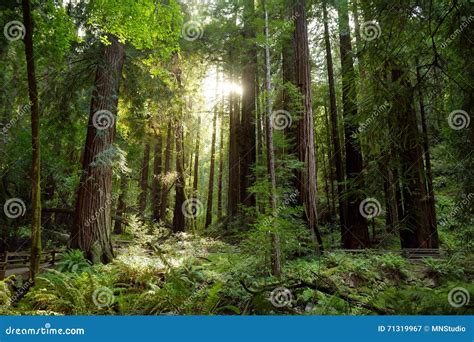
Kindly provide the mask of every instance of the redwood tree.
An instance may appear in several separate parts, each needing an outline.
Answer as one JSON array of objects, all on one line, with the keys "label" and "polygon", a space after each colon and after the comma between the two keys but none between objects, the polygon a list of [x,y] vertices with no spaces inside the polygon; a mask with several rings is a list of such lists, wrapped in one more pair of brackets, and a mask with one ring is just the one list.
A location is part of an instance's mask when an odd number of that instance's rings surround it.
[{"label": "redwood tree", "polygon": [[38,99],[38,95],[35,70],[35,63],[33,45],[33,25],[29,0],[22,0],[23,19],[25,28],[25,35],[24,39],[27,68],[28,86],[28,92],[31,108],[32,155],[31,185],[32,217],[31,252],[29,277],[34,281],[36,275],[39,271],[41,247],[41,195],[40,172],[40,126],[39,121],[40,117]]},{"label": "redwood tree", "polygon": [[115,139],[115,126],[117,110],[119,87],[125,55],[124,47],[114,35],[108,34],[109,44],[102,45],[101,59],[96,71],[93,94],[91,99],[90,112],[83,158],[81,178],[77,197],[74,224],[71,236],[71,247],[81,249],[85,254],[87,258],[94,262],[102,262],[106,263],[112,260],[113,254],[111,239],[111,223],[110,206],[112,190],[112,166],[109,158],[114,152],[113,143]]}]

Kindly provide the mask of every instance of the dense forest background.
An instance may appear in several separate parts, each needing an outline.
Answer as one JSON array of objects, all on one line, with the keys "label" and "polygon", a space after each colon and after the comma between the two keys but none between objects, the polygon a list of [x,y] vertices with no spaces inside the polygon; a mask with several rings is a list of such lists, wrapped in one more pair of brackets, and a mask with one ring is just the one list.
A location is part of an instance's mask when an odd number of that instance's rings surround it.
[{"label": "dense forest background", "polygon": [[169,0],[1,0],[0,17],[3,34],[0,40],[0,192],[1,262],[0,301],[2,314],[462,314],[473,313],[474,181],[473,0]]}]

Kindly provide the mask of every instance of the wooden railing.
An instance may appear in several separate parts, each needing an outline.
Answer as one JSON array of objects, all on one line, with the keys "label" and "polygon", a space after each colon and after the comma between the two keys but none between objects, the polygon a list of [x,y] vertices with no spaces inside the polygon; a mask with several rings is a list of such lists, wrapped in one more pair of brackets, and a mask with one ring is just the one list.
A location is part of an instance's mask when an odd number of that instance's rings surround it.
[{"label": "wooden railing", "polygon": [[[6,251],[6,252],[0,254],[0,279],[4,279],[7,270],[10,269],[24,267],[28,266],[30,262],[31,254],[30,252],[10,252]],[[55,249],[55,250],[44,251],[40,253],[40,263],[42,264],[47,263],[53,267],[60,257],[59,258],[59,254],[63,251]]]}]

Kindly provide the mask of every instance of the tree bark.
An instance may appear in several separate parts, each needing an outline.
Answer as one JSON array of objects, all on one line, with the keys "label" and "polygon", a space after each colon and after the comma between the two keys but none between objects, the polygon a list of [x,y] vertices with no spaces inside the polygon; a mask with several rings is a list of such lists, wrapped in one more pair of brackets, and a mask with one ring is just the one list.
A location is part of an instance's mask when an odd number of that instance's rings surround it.
[{"label": "tree bark", "polygon": [[[171,119],[168,123],[167,131],[166,146],[165,157],[163,177],[166,179],[170,171],[171,159],[171,154],[173,149],[172,130],[172,124]],[[162,190],[160,198],[160,212],[159,216],[161,221],[166,221],[166,211],[168,203],[168,194],[172,186],[165,183],[164,185],[162,181]]]},{"label": "tree bark", "polygon": [[41,247],[41,207],[40,152],[40,116],[38,100],[38,94],[36,81],[34,52],[33,43],[33,25],[29,0],[22,0],[23,19],[25,27],[25,35],[24,39],[27,68],[28,88],[28,93],[30,102],[31,114],[32,152],[31,187],[32,218],[31,243],[31,253],[29,271],[29,278],[34,282],[36,276],[39,272]]},{"label": "tree bark", "polygon": [[148,183],[149,164],[150,156],[150,144],[146,142],[144,146],[143,159],[141,168],[140,189],[141,191],[139,197],[139,211],[141,216],[143,217],[145,216],[145,212],[147,205]]},{"label": "tree bark", "polygon": [[330,115],[331,121],[331,132],[332,145],[334,149],[332,155],[332,163],[334,166],[336,173],[337,190],[338,194],[340,226],[346,226],[347,216],[347,203],[343,196],[345,191],[344,180],[344,172],[343,167],[342,154],[339,131],[338,116],[335,85],[334,76],[332,54],[328,27],[327,0],[323,0],[323,11],[324,33],[326,56],[328,79]]},{"label": "tree bark", "polygon": [[[267,12],[265,1],[264,3],[265,11],[264,9],[265,23],[264,31],[265,39],[265,88],[266,92],[265,96],[266,104],[266,124],[267,128],[266,132],[267,152],[267,170],[270,177],[270,198],[271,214],[274,219],[277,215],[276,185],[275,162],[273,139],[272,117],[271,80],[270,52],[269,43],[268,10]],[[277,277],[281,276],[282,269],[281,262],[281,253],[280,238],[278,232],[271,232],[272,248],[272,274]]]},{"label": "tree bark", "polygon": [[163,141],[161,133],[157,136],[157,140],[155,144],[154,151],[153,173],[152,184],[152,213],[154,221],[160,221],[160,208],[159,204],[162,188],[161,190],[162,174],[162,143]]},{"label": "tree bark", "polygon": [[300,117],[297,124],[297,130],[296,143],[298,147],[298,158],[304,164],[303,169],[298,172],[299,191],[301,202],[303,205],[306,220],[312,235],[313,240],[318,248],[322,250],[322,241],[317,224],[317,211],[316,204],[317,200],[316,169],[312,104],[310,70],[309,49],[305,8],[305,0],[301,0],[296,3],[294,7],[295,27],[294,37],[295,41],[296,83],[302,96],[302,112],[298,114]]},{"label": "tree bark", "polygon": [[214,185],[215,164],[216,132],[216,125],[218,109],[217,110],[217,103],[214,108],[213,126],[211,147],[210,164],[209,174],[208,189],[207,203],[206,212],[205,227],[207,228],[212,222],[213,199]]},{"label": "tree bark", "polygon": [[423,163],[422,147],[419,142],[419,134],[416,115],[413,105],[414,102],[413,91],[406,75],[401,68],[394,67],[391,72],[391,79],[398,90],[395,94],[394,103],[397,103],[390,116],[394,119],[393,128],[397,143],[396,147],[400,163],[402,179],[401,179],[404,208],[402,226],[400,229],[400,238],[402,248],[438,248],[437,238],[432,234],[429,217],[430,212],[427,203],[427,194],[425,184],[425,177]]},{"label": "tree bark", "polygon": [[435,198],[433,186],[433,179],[431,165],[431,158],[429,146],[428,131],[426,119],[425,107],[423,97],[423,93],[421,89],[421,77],[419,68],[417,68],[417,82],[419,85],[418,92],[420,113],[422,130],[422,134],[423,144],[422,144],[425,163],[427,195],[428,195],[427,201],[428,211],[429,211],[428,216],[430,228],[430,232],[432,240],[432,244],[435,246],[438,246],[439,240],[437,229],[437,225],[435,203]]},{"label": "tree bark", "polygon": [[199,159],[200,139],[200,134],[201,118],[199,115],[198,120],[197,133],[195,147],[194,169],[193,192],[193,197],[197,197],[198,188],[199,180]]},{"label": "tree bark", "polygon": [[102,62],[97,68],[95,80],[95,88],[93,92],[82,166],[82,175],[79,187],[76,205],[76,212],[71,240],[71,247],[81,249],[89,260],[95,263],[100,262],[106,263],[111,261],[113,257],[111,238],[111,210],[110,206],[112,185],[112,168],[107,156],[113,153],[113,143],[115,139],[115,121],[117,110],[119,87],[125,55],[123,47],[116,36],[108,35],[109,44],[102,47]]},{"label": "tree bark", "polygon": [[255,206],[255,195],[248,190],[253,184],[255,179],[251,167],[256,161],[255,112],[255,108],[256,100],[255,93],[257,66],[257,60],[256,47],[254,42],[256,35],[254,25],[255,15],[254,0],[244,0],[244,29],[243,36],[247,45],[245,51],[243,59],[242,84],[243,89],[242,100],[242,115],[239,134],[240,148],[240,202],[247,207]]},{"label": "tree bark", "polygon": [[240,169],[238,135],[239,118],[238,95],[239,94],[231,92],[229,95],[229,144],[228,142],[229,150],[228,173],[228,215],[231,217],[235,216],[238,212],[240,200]]},{"label": "tree bark", "polygon": [[344,248],[349,249],[365,248],[370,246],[370,242],[367,222],[358,209],[363,199],[362,189],[363,185],[362,173],[363,167],[363,162],[359,144],[355,137],[356,131],[356,120],[358,115],[357,100],[357,95],[355,81],[355,75],[352,56],[353,55],[350,32],[347,0],[341,0],[338,7],[340,48],[342,71],[342,94],[344,117],[344,127],[346,162],[346,174],[348,186],[347,192],[345,196],[347,199],[347,219],[341,226],[341,237]]},{"label": "tree bark", "polygon": [[217,208],[217,216],[219,220],[222,216],[223,206],[222,200],[223,178],[223,164],[224,142],[224,128],[223,121],[224,117],[223,108],[223,100],[222,98],[221,107],[219,112],[220,120],[220,133],[219,156],[219,173],[218,177]]},{"label": "tree bark", "polygon": [[[120,194],[118,200],[115,216],[122,217],[126,209],[126,201],[125,201],[127,193],[128,183],[128,179],[126,175],[122,173],[120,181]],[[123,232],[123,222],[120,220],[115,219],[114,228],[114,233],[117,234],[122,234]]]},{"label": "tree bark", "polygon": [[177,177],[175,185],[175,189],[176,193],[174,211],[172,229],[173,227],[173,232],[181,232],[185,230],[185,219],[183,209],[183,204],[185,201],[185,194],[184,190],[185,186],[184,173],[184,153],[182,144],[183,138],[183,129],[182,125],[179,120],[176,124],[176,167]]}]

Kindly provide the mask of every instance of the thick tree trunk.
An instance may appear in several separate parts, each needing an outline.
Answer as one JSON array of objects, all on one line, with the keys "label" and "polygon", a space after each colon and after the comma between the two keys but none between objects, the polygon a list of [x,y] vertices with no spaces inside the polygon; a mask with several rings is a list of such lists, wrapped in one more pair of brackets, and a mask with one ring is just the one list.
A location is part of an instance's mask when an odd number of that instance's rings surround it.
[{"label": "thick tree trunk", "polygon": [[160,209],[159,204],[161,193],[161,188],[162,174],[161,176],[162,168],[162,143],[163,141],[161,133],[157,136],[157,140],[155,144],[154,151],[153,173],[152,182],[152,201],[151,199],[152,207],[152,213],[154,221],[160,221]]},{"label": "thick tree trunk", "polygon": [[254,40],[256,34],[254,26],[255,15],[254,0],[245,0],[244,5],[244,38],[247,45],[243,58],[242,85],[243,89],[242,100],[242,114],[239,134],[240,148],[240,200],[242,204],[248,207],[255,206],[255,195],[249,192],[249,188],[253,185],[255,178],[251,168],[256,161],[255,112],[255,108],[256,100],[255,93],[256,75],[257,71],[256,48]]},{"label": "thick tree trunk", "polygon": [[324,34],[327,66],[330,107],[331,128],[331,132],[332,145],[334,149],[332,155],[332,163],[334,166],[336,173],[337,190],[338,194],[339,212],[340,223],[341,227],[346,226],[347,216],[347,203],[343,196],[345,191],[344,180],[344,171],[343,167],[342,154],[339,131],[338,116],[335,85],[331,47],[329,34],[327,8],[326,0],[323,0],[323,10]]},{"label": "thick tree trunk", "polygon": [[296,139],[299,160],[304,164],[303,169],[298,172],[299,191],[305,214],[305,218],[311,231],[315,243],[321,250],[322,246],[322,241],[317,224],[317,210],[316,206],[317,202],[316,167],[314,139],[314,133],[311,88],[309,49],[307,30],[307,24],[305,10],[305,0],[297,1],[294,7],[295,27],[294,37],[296,45],[295,51],[296,73],[296,83],[302,96],[303,105],[297,125],[298,132]]},{"label": "thick tree trunk", "polygon": [[[128,187],[128,180],[127,175],[123,174],[121,175],[120,184],[120,194],[118,200],[115,216],[122,217],[124,213],[126,210],[126,199]],[[122,234],[123,232],[123,222],[120,220],[115,219],[114,228],[114,233],[117,234]]]},{"label": "thick tree trunk", "polygon": [[33,45],[33,25],[29,0],[22,0],[23,19],[25,27],[25,35],[24,39],[27,68],[28,87],[28,91],[31,109],[32,154],[31,187],[32,185],[31,197],[32,213],[31,248],[31,252],[29,272],[29,277],[33,282],[36,276],[39,272],[41,247],[41,195],[40,172],[40,117],[38,99],[38,95],[35,70],[35,63]]},{"label": "thick tree trunk", "polygon": [[413,105],[413,93],[406,74],[400,69],[396,68],[391,71],[392,81],[398,88],[393,101],[397,104],[390,115],[394,121],[392,126],[395,130],[394,134],[398,142],[396,146],[400,162],[402,178],[401,179],[404,208],[402,226],[400,229],[401,248],[437,248],[437,238],[432,234],[431,229],[429,216],[430,212],[427,203],[427,194],[425,184],[425,177],[423,164],[422,147],[419,142],[419,134],[416,115]]},{"label": "thick tree trunk", "polygon": [[211,153],[210,158],[210,167],[209,172],[208,191],[206,212],[205,227],[207,228],[212,222],[213,201],[214,183],[215,166],[216,132],[216,125],[218,109],[217,110],[217,103],[214,108],[213,128],[212,133]]},{"label": "thick tree trunk", "polygon": [[145,212],[147,205],[148,183],[149,164],[150,156],[150,144],[145,142],[144,148],[142,164],[141,168],[140,189],[141,191],[139,197],[139,211],[141,216],[143,217],[145,216]]},{"label": "thick tree trunk", "polygon": [[108,263],[113,257],[111,238],[111,212],[112,168],[108,155],[113,152],[113,145],[115,138],[115,125],[117,110],[119,87],[125,55],[123,47],[116,36],[108,35],[109,44],[102,47],[102,62],[97,68],[95,80],[95,88],[92,95],[90,113],[83,159],[82,174],[76,204],[76,212],[71,240],[71,247],[81,249],[89,260],[95,263],[100,262]]},{"label": "thick tree trunk", "polygon": [[420,87],[418,90],[420,112],[422,131],[423,145],[423,153],[425,162],[427,195],[427,204],[429,213],[428,214],[432,243],[435,247],[439,245],[439,239],[437,229],[437,225],[435,203],[435,197],[433,187],[433,179],[431,165],[431,159],[429,147],[428,130],[427,126],[426,119],[425,107],[423,97],[423,93],[421,89],[421,77],[419,68],[417,68],[417,81]]},{"label": "thick tree trunk", "polygon": [[341,237],[344,248],[352,249],[369,247],[370,243],[367,222],[360,212],[359,208],[363,198],[361,190],[363,186],[362,172],[363,168],[363,162],[358,141],[355,137],[358,111],[357,106],[357,95],[355,81],[355,75],[352,56],[352,48],[350,32],[347,0],[341,0],[338,7],[340,48],[342,71],[342,91],[344,118],[344,127],[346,162],[346,174],[348,185],[348,190],[345,196],[347,199],[347,218],[341,226]]},{"label": "thick tree trunk", "polygon": [[[265,14],[265,25],[264,29],[265,39],[265,88],[266,92],[265,96],[266,104],[266,123],[267,163],[267,171],[270,177],[270,197],[271,215],[276,218],[277,214],[276,185],[275,162],[273,139],[272,117],[271,80],[270,54],[269,43],[268,13],[265,7],[264,16]],[[281,277],[281,253],[280,238],[278,232],[271,232],[272,246],[272,274],[277,277]]]},{"label": "thick tree trunk", "polygon": [[[171,156],[173,148],[172,129],[171,119],[168,123],[167,131],[166,146],[164,168],[163,177],[166,179],[171,169]],[[172,186],[169,184],[162,184],[162,188],[160,200],[160,212],[159,216],[161,221],[166,221],[166,210],[168,206],[168,195],[170,190]]]}]

